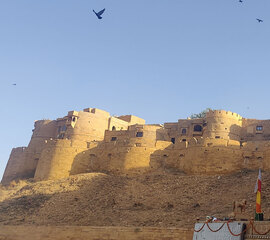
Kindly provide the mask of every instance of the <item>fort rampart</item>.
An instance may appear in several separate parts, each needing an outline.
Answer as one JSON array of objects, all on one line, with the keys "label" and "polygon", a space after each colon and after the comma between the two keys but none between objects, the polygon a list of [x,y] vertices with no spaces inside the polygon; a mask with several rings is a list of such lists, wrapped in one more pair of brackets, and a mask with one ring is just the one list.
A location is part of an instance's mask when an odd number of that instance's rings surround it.
[{"label": "fort rampart", "polygon": [[37,180],[57,179],[75,174],[99,171],[110,172],[118,174],[140,173],[157,169],[172,169],[192,174],[212,174],[233,172],[244,168],[251,169],[262,168],[269,171],[270,165],[270,120],[245,119],[238,114],[222,110],[209,111],[204,118],[194,119],[180,119],[175,123],[153,124],[145,124],[144,120],[138,117],[130,115],[118,116],[111,116],[108,112],[94,108],[88,108],[81,111],[71,111],[65,116],[52,121],[48,120],[36,121],[31,140],[27,147],[13,148],[1,183],[7,183],[15,179],[30,178]]}]

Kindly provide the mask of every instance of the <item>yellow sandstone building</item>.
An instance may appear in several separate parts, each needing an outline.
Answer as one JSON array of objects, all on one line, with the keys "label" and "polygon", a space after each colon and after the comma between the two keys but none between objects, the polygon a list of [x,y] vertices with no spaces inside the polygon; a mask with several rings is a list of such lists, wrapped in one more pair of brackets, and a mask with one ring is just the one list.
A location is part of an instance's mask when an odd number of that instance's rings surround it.
[{"label": "yellow sandstone building", "polygon": [[233,172],[242,169],[254,169],[260,167],[267,171],[270,167],[270,120],[246,119],[235,113],[229,111],[217,110],[207,112],[206,117],[198,119],[179,119],[178,122],[159,124],[146,124],[144,119],[131,115],[126,115],[117,117],[111,116],[108,112],[94,108],[88,108],[81,111],[70,111],[67,116],[52,121],[48,120],[36,121],[31,140],[28,147],[19,147],[12,150],[1,182],[5,184],[16,179],[34,178],[36,181],[62,178],[81,173],[94,172],[107,172],[115,174],[141,173],[147,171],[162,169],[181,171],[191,174],[212,174]]}]

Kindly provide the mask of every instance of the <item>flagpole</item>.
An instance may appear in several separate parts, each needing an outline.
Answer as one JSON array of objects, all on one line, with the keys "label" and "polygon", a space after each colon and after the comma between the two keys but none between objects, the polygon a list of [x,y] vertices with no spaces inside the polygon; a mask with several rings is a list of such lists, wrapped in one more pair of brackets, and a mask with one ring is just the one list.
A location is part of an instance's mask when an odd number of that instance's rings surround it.
[{"label": "flagpole", "polygon": [[258,221],[263,221],[263,214],[261,208],[261,184],[262,180],[261,173],[261,169],[259,169],[259,172],[255,188],[256,197],[256,201],[255,216],[255,220]]}]

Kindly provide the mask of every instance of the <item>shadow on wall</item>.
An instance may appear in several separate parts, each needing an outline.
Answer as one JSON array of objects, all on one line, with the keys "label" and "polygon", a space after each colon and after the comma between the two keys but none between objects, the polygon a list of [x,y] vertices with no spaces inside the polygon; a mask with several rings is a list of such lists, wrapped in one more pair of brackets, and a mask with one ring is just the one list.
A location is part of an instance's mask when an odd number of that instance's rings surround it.
[{"label": "shadow on wall", "polygon": [[232,145],[238,141],[234,141],[228,146],[228,140],[220,139],[198,139],[198,141],[194,141],[194,139],[190,139],[187,144],[187,148],[183,148],[182,143],[178,141],[162,150],[157,150],[151,154],[150,166],[153,170],[158,169],[178,169],[178,170],[188,174],[224,174],[234,172],[245,168],[250,169],[256,169],[262,166],[263,156],[263,152],[256,152],[255,149],[249,151],[247,146],[241,147],[239,145]]},{"label": "shadow on wall", "polygon": [[[128,139],[119,139],[112,137],[110,141],[106,142],[102,142],[89,148],[76,153],[71,159],[69,169],[64,169],[67,175],[74,175],[82,173],[98,172],[118,174],[130,174],[135,173],[140,174],[148,171],[159,170],[164,170],[174,172],[183,172],[193,174],[205,174],[228,173],[239,170],[243,168],[247,168],[254,169],[263,158],[265,163],[264,149],[260,150],[249,143],[242,147],[239,141],[224,139],[194,137],[185,142],[180,138],[176,138],[174,142],[164,141],[163,139],[151,145],[143,138],[139,137]],[[239,130],[238,126],[233,126],[237,132]]]},{"label": "shadow on wall", "polygon": [[234,124],[230,127],[229,134],[229,136],[228,134],[230,140],[235,140],[240,141],[240,136],[242,127],[238,125]]},{"label": "shadow on wall", "polygon": [[153,170],[162,170],[168,172],[181,173],[185,173],[183,166],[183,165],[187,151],[188,150],[184,147],[187,143],[186,141],[184,142],[179,142],[178,138],[174,143],[172,143],[167,147],[163,149],[154,151],[151,155],[150,158],[150,168]]},{"label": "shadow on wall", "polygon": [[105,165],[106,163],[106,161],[100,159],[97,154],[98,148],[97,147],[87,150],[84,151],[76,155],[73,162],[70,173],[70,175],[74,175],[83,173],[98,172],[105,172],[107,171],[103,171],[109,167]]},{"label": "shadow on wall", "polygon": [[150,163],[150,157],[154,150],[153,148],[142,147],[141,144],[137,146],[131,142],[126,143],[126,146],[117,147],[112,143],[103,143],[96,147],[77,154],[75,158],[71,168],[70,175],[74,175],[82,173],[96,172],[111,173],[116,174],[137,173],[143,173],[151,170]]}]

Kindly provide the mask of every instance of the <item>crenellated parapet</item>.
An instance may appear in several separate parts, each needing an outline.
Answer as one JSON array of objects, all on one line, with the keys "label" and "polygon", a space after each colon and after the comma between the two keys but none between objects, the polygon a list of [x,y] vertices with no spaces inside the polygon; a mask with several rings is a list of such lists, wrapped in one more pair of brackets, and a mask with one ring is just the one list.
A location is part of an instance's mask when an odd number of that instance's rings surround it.
[{"label": "crenellated parapet", "polygon": [[248,168],[252,169],[262,167],[266,170],[270,170],[270,120],[243,119],[239,114],[222,110],[209,110],[204,118],[189,119],[180,119],[176,122],[160,124],[146,124],[144,119],[132,115],[112,116],[106,111],[94,108],[87,108],[82,111],[69,111],[66,116],[53,120],[42,120],[36,121],[31,140],[26,148],[13,148],[1,183],[8,183],[14,179],[33,178],[38,181],[43,180],[63,178],[75,174],[97,171],[104,171],[118,174],[139,173],[159,168],[163,169],[167,168],[192,173],[209,174],[233,172],[243,168]]},{"label": "crenellated parapet", "polygon": [[232,118],[238,121],[241,121],[243,117],[238,114],[230,111],[220,110],[209,110],[206,114],[206,118],[224,118],[224,119],[228,118]]},{"label": "crenellated parapet", "polygon": [[242,117],[238,114],[229,111],[219,110],[213,110],[215,111],[211,111],[207,112],[205,119],[205,127],[204,135],[205,137],[214,138],[219,138],[236,140],[240,141],[240,137],[242,124]]},{"label": "crenellated parapet", "polygon": [[104,135],[106,130],[127,130],[130,125],[140,123],[144,124],[145,120],[132,115],[127,115],[116,117],[110,116],[109,113],[103,110],[95,108],[86,108],[82,111],[69,111],[66,116],[53,120],[41,120],[35,121],[33,132],[29,145],[22,151],[14,150],[11,154],[8,165],[3,176],[2,182],[7,182],[17,178],[34,178],[37,180],[54,179],[69,176],[71,169],[71,167],[76,157],[80,152],[91,149],[96,143],[104,140]]}]

